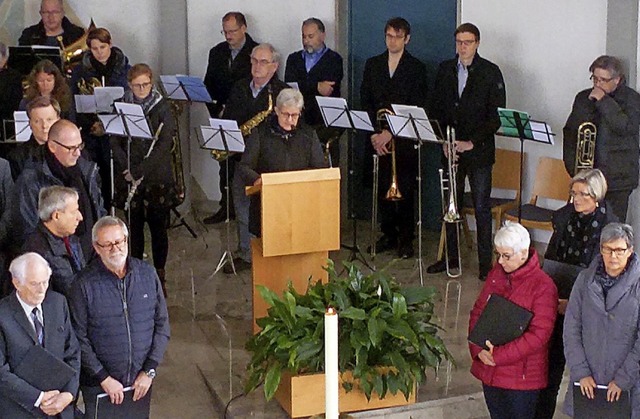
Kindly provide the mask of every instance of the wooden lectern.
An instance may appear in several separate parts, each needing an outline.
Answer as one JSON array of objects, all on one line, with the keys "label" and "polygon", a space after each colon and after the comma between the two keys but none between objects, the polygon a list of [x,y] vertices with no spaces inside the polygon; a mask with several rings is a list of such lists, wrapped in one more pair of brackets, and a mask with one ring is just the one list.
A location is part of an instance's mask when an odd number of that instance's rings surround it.
[{"label": "wooden lectern", "polygon": [[253,329],[256,334],[259,330],[255,320],[267,315],[268,306],[257,291],[256,286],[263,285],[280,295],[288,286],[291,281],[297,292],[306,293],[309,278],[326,282],[329,274],[322,268],[326,265],[329,251],[340,249],[340,172],[338,168],[332,168],[262,174],[262,186],[247,188],[247,194],[261,192],[261,230],[262,238],[252,239],[253,315]]}]

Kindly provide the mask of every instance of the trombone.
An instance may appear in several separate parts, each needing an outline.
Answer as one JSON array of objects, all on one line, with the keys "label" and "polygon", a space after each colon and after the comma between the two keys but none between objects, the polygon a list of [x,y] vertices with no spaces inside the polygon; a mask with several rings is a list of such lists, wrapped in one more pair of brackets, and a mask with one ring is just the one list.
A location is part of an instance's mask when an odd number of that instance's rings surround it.
[{"label": "trombone", "polygon": [[586,169],[592,169],[594,165],[597,130],[596,126],[591,122],[584,122],[579,127],[577,133],[577,141],[575,167],[574,174],[576,174],[580,171]]},{"label": "trombone", "polygon": [[[447,277],[456,278],[462,276],[462,264],[460,248],[460,225],[462,218],[458,212],[457,191],[457,183],[456,179],[457,171],[457,167],[455,147],[455,130],[451,127],[447,127],[447,132],[445,145],[447,158],[447,177],[445,177],[443,169],[439,169],[440,187],[443,214],[442,235],[444,242],[443,250],[445,259]],[[449,255],[449,244],[446,232],[447,224],[453,224],[455,229],[457,248],[457,258],[458,266],[457,270],[453,269]]]}]

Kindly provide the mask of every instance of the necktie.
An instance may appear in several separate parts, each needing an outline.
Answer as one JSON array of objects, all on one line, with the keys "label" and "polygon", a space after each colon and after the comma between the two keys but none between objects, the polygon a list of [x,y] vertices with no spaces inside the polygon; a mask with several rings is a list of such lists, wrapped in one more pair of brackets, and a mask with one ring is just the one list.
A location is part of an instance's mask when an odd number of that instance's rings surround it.
[{"label": "necktie", "polygon": [[43,326],[38,317],[38,311],[39,311],[37,307],[35,307],[32,311],[31,315],[34,323],[37,339],[40,345],[43,346],[44,340],[44,330]]},{"label": "necktie", "polygon": [[73,248],[76,247],[70,243],[69,237],[63,237],[63,241],[65,245],[65,247],[73,265],[72,267],[75,273],[81,270],[80,262],[79,261],[77,255],[77,250]]}]

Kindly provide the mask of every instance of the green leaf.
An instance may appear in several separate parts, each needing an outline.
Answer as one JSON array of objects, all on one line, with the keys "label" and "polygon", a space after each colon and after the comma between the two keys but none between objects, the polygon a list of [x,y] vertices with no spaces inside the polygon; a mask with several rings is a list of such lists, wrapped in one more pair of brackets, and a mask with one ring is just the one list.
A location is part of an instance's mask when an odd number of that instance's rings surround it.
[{"label": "green leaf", "polygon": [[368,320],[367,326],[370,340],[373,346],[376,347],[380,345],[385,325],[385,321],[372,317]]},{"label": "green leaf", "polygon": [[362,309],[360,308],[350,307],[340,312],[339,311],[339,316],[343,318],[351,319],[356,320],[366,320],[367,316],[366,317],[366,312]]},{"label": "green leaf", "polygon": [[395,318],[399,318],[407,314],[407,306],[406,301],[403,295],[399,293],[394,293],[392,301],[393,301],[392,307],[393,313]]},{"label": "green leaf", "polygon": [[263,285],[257,285],[256,288],[257,288],[260,295],[265,301],[269,306],[273,306],[275,301],[279,300],[279,298],[277,294],[265,286]]},{"label": "green leaf", "polygon": [[386,331],[394,337],[409,342],[416,347],[419,346],[416,334],[411,328],[407,322],[401,319],[391,319],[387,324]]},{"label": "green leaf", "polygon": [[272,399],[280,383],[282,370],[280,364],[276,363],[269,368],[267,372],[265,377],[264,390],[265,397],[267,401]]},{"label": "green leaf", "polygon": [[298,346],[297,351],[297,361],[302,362],[309,360],[315,356],[320,353],[323,347],[323,343],[319,341],[313,341],[309,342],[304,342]]},{"label": "green leaf", "polygon": [[400,293],[401,292],[405,298],[407,306],[411,306],[424,303],[424,302],[433,301],[434,298],[437,292],[434,287],[408,287],[401,289]]}]

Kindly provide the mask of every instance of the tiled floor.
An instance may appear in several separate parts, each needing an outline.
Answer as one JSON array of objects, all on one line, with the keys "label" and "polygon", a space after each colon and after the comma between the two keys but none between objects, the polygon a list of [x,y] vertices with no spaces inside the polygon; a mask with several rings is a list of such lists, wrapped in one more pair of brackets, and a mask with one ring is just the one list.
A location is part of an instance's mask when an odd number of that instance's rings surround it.
[{"label": "tiled floor", "polygon": [[[215,208],[215,203],[194,201],[193,210],[187,218],[200,237],[193,239],[183,226],[170,231],[170,253],[167,271],[172,337],[164,363],[160,366],[154,389],[152,411],[152,418],[209,418],[224,417],[220,413],[231,399],[226,418],[282,418],[287,417],[275,402],[266,403],[259,390],[247,396],[242,395],[244,371],[248,356],[243,347],[251,332],[251,283],[250,270],[236,275],[212,274],[226,246],[226,225],[206,226],[198,222]],[[477,278],[476,251],[464,250],[463,276],[456,282],[449,282],[445,274],[426,275],[426,268],[435,258],[438,234],[426,233],[424,243],[424,285],[436,287],[441,293],[437,308],[440,323],[445,330],[444,338],[456,361],[448,377],[446,364],[437,373],[431,371],[428,383],[419,389],[418,402],[479,393],[481,389],[480,383],[469,374],[470,363],[466,341],[469,310],[482,284]],[[398,261],[389,269],[400,284],[420,284],[415,259]],[[330,255],[336,262],[350,256],[348,251],[340,251]],[[376,266],[384,266],[392,258],[382,253],[376,260]],[[456,328],[456,310],[458,283],[460,287],[460,311]],[[351,228],[348,224],[343,233],[343,242],[349,243]],[[359,229],[368,239],[369,225],[361,222]],[[486,413],[476,409],[475,416],[469,416],[461,413],[459,417],[483,417]],[[445,325],[445,293],[448,285],[449,292]],[[423,417],[407,412],[393,417]],[[235,231],[232,227],[232,243],[235,243]],[[360,242],[364,249],[369,243]]]}]

